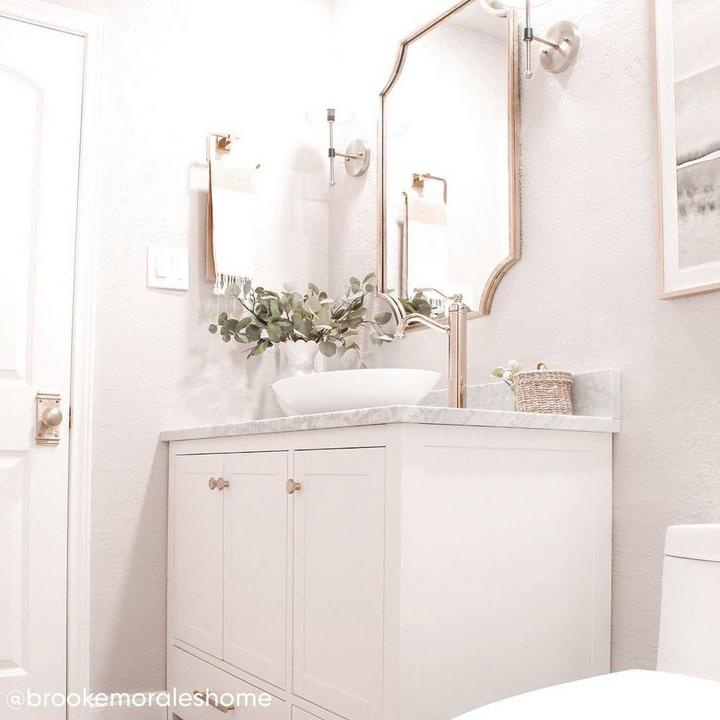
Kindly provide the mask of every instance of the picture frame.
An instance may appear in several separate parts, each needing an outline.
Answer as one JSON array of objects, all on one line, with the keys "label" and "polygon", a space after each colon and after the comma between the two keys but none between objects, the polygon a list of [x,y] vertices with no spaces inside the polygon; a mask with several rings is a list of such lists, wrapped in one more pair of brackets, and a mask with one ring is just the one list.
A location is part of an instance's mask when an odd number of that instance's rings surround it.
[{"label": "picture frame", "polygon": [[720,0],[655,0],[657,106],[660,179],[662,297],[666,299],[720,290],[720,124],[716,121],[720,114],[720,48],[716,41],[720,28]]}]

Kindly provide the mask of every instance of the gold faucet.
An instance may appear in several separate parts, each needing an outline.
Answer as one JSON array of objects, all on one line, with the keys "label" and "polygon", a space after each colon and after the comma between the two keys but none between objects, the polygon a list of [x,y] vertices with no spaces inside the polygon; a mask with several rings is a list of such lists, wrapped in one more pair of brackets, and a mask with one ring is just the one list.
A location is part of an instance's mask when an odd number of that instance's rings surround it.
[{"label": "gold faucet", "polygon": [[421,291],[434,291],[451,301],[448,310],[448,324],[446,325],[418,313],[412,313],[404,316],[398,323],[395,333],[395,339],[403,339],[406,335],[409,325],[417,322],[431,329],[448,334],[449,339],[448,356],[448,393],[449,407],[456,408],[467,408],[467,323],[469,308],[464,304],[462,294],[448,296],[432,288],[425,288]]}]

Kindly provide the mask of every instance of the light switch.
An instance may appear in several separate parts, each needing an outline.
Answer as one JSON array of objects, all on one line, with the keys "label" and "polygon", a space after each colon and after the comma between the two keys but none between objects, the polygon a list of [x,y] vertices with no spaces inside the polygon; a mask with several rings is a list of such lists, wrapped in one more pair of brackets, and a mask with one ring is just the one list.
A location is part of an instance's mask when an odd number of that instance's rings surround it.
[{"label": "light switch", "polygon": [[166,279],[170,276],[172,265],[172,258],[161,252],[155,258],[155,277],[161,279]]},{"label": "light switch", "polygon": [[189,289],[189,265],[188,250],[182,247],[172,246],[149,245],[147,259],[147,285],[151,288],[185,290]]}]

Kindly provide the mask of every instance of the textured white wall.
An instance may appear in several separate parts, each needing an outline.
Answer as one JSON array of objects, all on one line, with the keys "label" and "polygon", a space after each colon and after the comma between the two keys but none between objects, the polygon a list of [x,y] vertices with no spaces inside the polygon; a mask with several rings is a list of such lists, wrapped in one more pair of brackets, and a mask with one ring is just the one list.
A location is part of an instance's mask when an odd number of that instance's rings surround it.
[{"label": "textured white wall", "polygon": [[[338,146],[359,134],[375,142],[377,94],[390,72],[398,39],[450,4],[448,0],[334,0],[333,89],[327,94],[320,51],[326,52],[330,0],[277,0],[273,3],[184,0],[54,0],[60,4],[103,14],[107,19],[103,144],[101,156],[95,470],[93,500],[92,690],[154,690],[164,685],[166,460],[156,434],[162,428],[265,415],[276,411],[268,386],[277,373],[277,356],[269,354],[250,364],[206,334],[206,324],[216,309],[203,278],[203,196],[197,192],[207,130],[229,128],[257,137],[259,155],[278,186],[277,216],[267,240],[278,280],[295,274],[298,255],[287,252],[315,238],[318,268],[308,268],[321,282],[325,267],[324,129],[304,124],[304,112],[331,96],[338,107],[351,106],[357,114],[355,124],[338,128]],[[499,288],[492,317],[471,323],[471,382],[486,381],[489,368],[510,357],[577,370],[616,367],[624,372],[624,428],[616,443],[614,634],[615,667],[654,665],[663,530],[668,523],[719,519],[720,503],[717,439],[720,434],[719,294],[668,302],[658,301],[655,135],[650,0],[555,0],[537,12],[538,27],[566,15],[581,23],[585,44],[577,67],[560,78],[540,73],[523,88],[523,259]],[[343,289],[346,277],[375,268],[376,184],[374,166],[366,177],[352,180],[341,172],[330,210],[330,261],[335,289]],[[191,290],[187,294],[145,289],[145,252],[148,242],[187,245],[191,251]],[[380,355],[385,364],[445,368],[444,339],[422,332]]]},{"label": "textured white wall", "polygon": [[[327,191],[324,153],[325,129],[307,124],[304,113],[321,99],[325,86],[319,52],[330,17],[328,0],[276,0],[272,3],[190,0],[56,0],[61,4],[105,16],[106,34],[99,192],[97,327],[92,552],[91,689],[95,691],[154,690],[165,686],[166,449],[157,442],[160,429],[272,414],[276,411],[268,385],[276,377],[278,355],[272,352],[248,364],[238,349],[224,346],[206,330],[218,308],[204,275],[205,134],[210,131],[235,131],[250,140],[274,191],[263,253],[267,259],[263,280],[274,283],[295,277],[325,283],[327,271]],[[146,289],[146,247],[150,243],[186,246],[190,249],[191,285],[189,293]]]},{"label": "textured white wall", "polygon": [[[651,0],[554,0],[536,11],[538,32],[565,16],[581,24],[584,45],[576,67],[558,78],[539,71],[531,82],[523,82],[523,258],[499,287],[491,317],[473,321],[470,330],[470,382],[486,382],[489,369],[513,356],[528,366],[537,361],[572,370],[619,368],[624,380],[623,431],[615,440],[613,662],[616,669],[654,666],[655,660],[664,527],[672,523],[714,521],[720,518],[720,467],[717,456],[720,433],[720,293],[672,301],[659,301],[656,138]],[[335,0],[335,38],[348,36],[341,31],[371,32],[373,50],[360,54],[357,44],[337,48],[337,70],[359,119],[354,131],[374,138],[377,94],[389,75],[396,41],[451,4],[445,0],[398,0],[394,3]],[[331,261],[335,279],[375,266],[376,180],[374,169],[363,183],[347,180],[333,192],[331,205]],[[381,352],[379,359],[384,365],[445,368],[445,340],[426,331]]]}]

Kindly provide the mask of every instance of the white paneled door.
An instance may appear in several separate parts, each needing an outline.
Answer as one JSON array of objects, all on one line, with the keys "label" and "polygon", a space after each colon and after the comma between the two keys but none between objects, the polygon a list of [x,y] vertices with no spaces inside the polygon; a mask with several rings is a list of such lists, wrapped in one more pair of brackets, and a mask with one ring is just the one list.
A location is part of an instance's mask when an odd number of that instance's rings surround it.
[{"label": "white paneled door", "polygon": [[[66,683],[67,508],[68,502],[68,401],[70,390],[72,312],[83,78],[84,37],[4,17],[0,8],[0,717],[6,717],[5,698],[8,692],[65,693]],[[63,418],[59,428],[59,445],[36,444],[35,396],[38,392],[60,394]],[[15,712],[13,717],[53,720],[66,716],[62,706]]]}]

